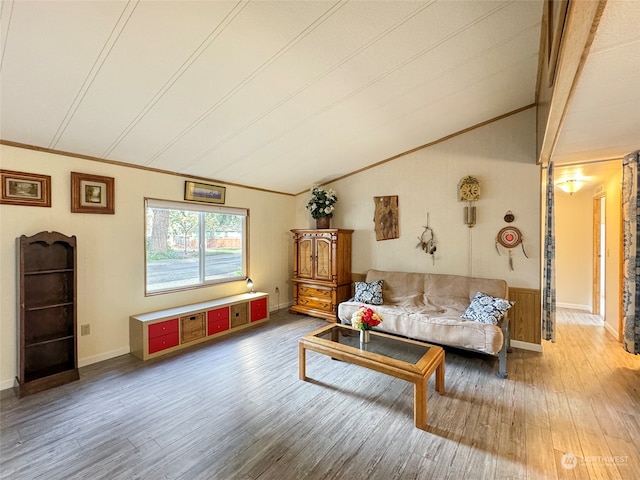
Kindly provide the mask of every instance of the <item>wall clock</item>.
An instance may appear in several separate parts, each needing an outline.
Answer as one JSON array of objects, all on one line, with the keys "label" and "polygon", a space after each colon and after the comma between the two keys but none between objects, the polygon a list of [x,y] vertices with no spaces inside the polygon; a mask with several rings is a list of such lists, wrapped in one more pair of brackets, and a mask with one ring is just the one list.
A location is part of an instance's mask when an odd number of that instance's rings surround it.
[{"label": "wall clock", "polygon": [[463,218],[465,225],[472,229],[476,222],[476,208],[473,204],[474,201],[479,200],[480,196],[480,183],[477,178],[470,176],[466,176],[461,179],[458,186],[458,197],[459,201],[465,201],[469,203],[464,208],[464,214]]},{"label": "wall clock", "polygon": [[459,201],[475,201],[480,199],[480,183],[478,179],[472,176],[467,176],[462,178],[460,182],[458,187],[459,193]]}]

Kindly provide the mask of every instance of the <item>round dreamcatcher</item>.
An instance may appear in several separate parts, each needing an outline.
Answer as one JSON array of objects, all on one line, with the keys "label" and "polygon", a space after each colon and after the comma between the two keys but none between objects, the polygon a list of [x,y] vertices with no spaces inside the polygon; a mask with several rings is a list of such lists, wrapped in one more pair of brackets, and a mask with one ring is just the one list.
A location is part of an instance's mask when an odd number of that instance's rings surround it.
[{"label": "round dreamcatcher", "polygon": [[427,254],[431,255],[433,264],[435,265],[435,253],[437,249],[435,239],[435,235],[432,229],[429,225],[429,214],[427,214],[427,225],[423,227],[424,230],[419,238],[418,236],[419,241],[415,248],[420,248]]},{"label": "round dreamcatcher", "polygon": [[509,259],[509,266],[510,270],[514,271],[512,253],[512,249],[520,245],[526,258],[529,258],[524,248],[522,232],[517,228],[512,226],[507,226],[500,230],[496,238],[496,249],[499,255],[501,254],[499,245],[507,249],[508,249]]}]

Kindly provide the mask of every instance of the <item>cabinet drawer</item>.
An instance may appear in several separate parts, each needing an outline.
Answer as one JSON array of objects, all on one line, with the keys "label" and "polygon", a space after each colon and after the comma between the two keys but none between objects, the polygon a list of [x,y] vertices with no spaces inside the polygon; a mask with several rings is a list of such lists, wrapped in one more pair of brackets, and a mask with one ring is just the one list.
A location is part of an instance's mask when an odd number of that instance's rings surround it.
[{"label": "cabinet drawer", "polygon": [[[179,345],[179,335],[177,329],[176,331],[165,335],[158,336],[153,338],[149,338],[149,347],[148,349],[150,354],[166,349]],[[151,328],[151,326],[148,327]]]},{"label": "cabinet drawer", "polygon": [[318,299],[325,299],[329,301],[331,300],[331,289],[321,289],[303,285],[298,286],[298,295],[302,297],[314,297]]},{"label": "cabinet drawer", "polygon": [[214,319],[208,318],[208,335],[212,335],[229,329],[229,318],[219,319]]},{"label": "cabinet drawer", "polygon": [[207,318],[209,321],[218,320],[227,320],[228,322],[229,316],[229,307],[221,307],[223,308],[218,308],[213,310],[209,310],[207,313]]},{"label": "cabinet drawer", "polygon": [[170,333],[176,333],[176,337],[179,330],[179,325],[177,317],[176,319],[169,320],[152,324],[148,326],[148,333],[149,339],[169,334]]},{"label": "cabinet drawer", "polygon": [[332,312],[331,304],[331,300],[320,300],[316,298],[302,297],[298,297],[297,302],[298,305],[307,307],[319,310],[328,312]]},{"label": "cabinet drawer", "polygon": [[251,322],[261,320],[267,317],[267,298],[263,298],[255,300],[250,302],[250,318]]}]

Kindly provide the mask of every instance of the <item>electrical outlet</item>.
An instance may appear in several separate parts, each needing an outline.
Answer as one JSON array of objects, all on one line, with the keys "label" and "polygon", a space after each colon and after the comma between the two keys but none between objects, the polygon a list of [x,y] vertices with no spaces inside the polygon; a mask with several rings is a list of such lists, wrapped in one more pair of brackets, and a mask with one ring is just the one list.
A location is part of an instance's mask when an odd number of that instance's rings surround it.
[{"label": "electrical outlet", "polygon": [[279,292],[279,287],[276,286],[275,289],[275,293],[278,294]]},{"label": "electrical outlet", "polygon": [[90,334],[90,324],[85,324],[81,325],[81,336],[91,335]]}]

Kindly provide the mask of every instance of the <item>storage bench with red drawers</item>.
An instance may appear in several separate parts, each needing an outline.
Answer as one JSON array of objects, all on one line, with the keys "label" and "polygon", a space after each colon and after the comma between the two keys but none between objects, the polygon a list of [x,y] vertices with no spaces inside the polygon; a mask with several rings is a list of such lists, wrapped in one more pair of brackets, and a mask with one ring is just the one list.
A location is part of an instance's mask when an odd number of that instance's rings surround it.
[{"label": "storage bench with red drawers", "polygon": [[255,292],[236,295],[210,301],[130,316],[130,350],[132,354],[143,360],[149,359],[244,328],[269,320],[268,293]]}]

